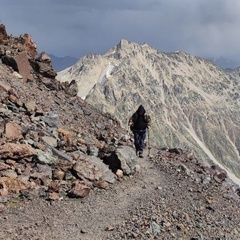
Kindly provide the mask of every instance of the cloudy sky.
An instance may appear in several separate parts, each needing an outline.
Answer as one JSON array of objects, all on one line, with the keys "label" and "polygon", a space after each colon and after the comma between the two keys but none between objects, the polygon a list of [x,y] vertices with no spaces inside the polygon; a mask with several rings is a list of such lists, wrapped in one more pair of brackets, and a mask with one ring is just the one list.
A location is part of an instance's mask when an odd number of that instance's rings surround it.
[{"label": "cloudy sky", "polygon": [[120,39],[126,39],[140,44],[147,43],[162,52],[183,51],[197,56],[206,57],[218,57],[222,56],[236,61],[240,63],[240,0],[38,0],[0,0],[0,21],[6,26],[8,34],[18,36],[23,33],[27,33],[31,35],[33,39],[37,44],[39,52],[43,51],[60,57],[65,56],[73,56],[79,58],[89,53],[103,54],[111,48],[119,43]]}]

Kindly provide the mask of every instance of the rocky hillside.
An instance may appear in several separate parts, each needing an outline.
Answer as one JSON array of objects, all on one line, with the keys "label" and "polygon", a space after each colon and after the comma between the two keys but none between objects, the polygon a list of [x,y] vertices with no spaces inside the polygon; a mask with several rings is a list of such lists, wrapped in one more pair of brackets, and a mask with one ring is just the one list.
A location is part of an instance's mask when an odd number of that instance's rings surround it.
[{"label": "rocky hillside", "polygon": [[[77,87],[74,81],[69,84],[61,84],[55,79],[56,71],[52,68],[51,60],[46,53],[42,53],[40,57],[36,57],[37,47],[28,34],[16,38],[7,35],[5,27],[0,25],[0,47],[1,51],[0,76],[0,202],[5,200],[14,195],[28,198],[37,197],[56,200],[66,196],[73,197],[86,197],[93,188],[102,188],[106,189],[117,180],[118,176],[125,174],[130,174],[135,171],[136,159],[134,148],[127,146],[132,143],[127,139],[125,130],[120,127],[120,123],[108,114],[104,114],[77,97]],[[128,160],[121,156],[122,151],[128,155]],[[109,162],[110,156],[114,164]],[[120,167],[123,162],[125,167]]]},{"label": "rocky hillside", "polygon": [[78,87],[78,95],[92,105],[105,112],[112,113],[126,128],[128,119],[141,103],[153,119],[151,131],[151,141],[160,147],[178,147],[188,150],[192,150],[201,158],[211,163],[216,163],[225,168],[235,181],[239,183],[240,171],[240,159],[239,155],[240,145],[239,139],[240,129],[239,119],[240,113],[240,82],[239,71],[226,72],[214,65],[209,61],[182,52],[162,53],[146,44],[140,45],[122,39],[119,44],[102,56],[98,55],[89,55],[79,60],[75,65],[60,72],[57,77],[61,82],[76,80]]}]

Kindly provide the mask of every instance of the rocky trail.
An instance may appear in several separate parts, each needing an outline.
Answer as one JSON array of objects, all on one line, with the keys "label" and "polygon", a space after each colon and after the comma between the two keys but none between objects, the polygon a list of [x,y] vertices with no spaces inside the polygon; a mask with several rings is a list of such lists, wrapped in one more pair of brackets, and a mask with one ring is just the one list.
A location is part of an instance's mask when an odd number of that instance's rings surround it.
[{"label": "rocky trail", "polygon": [[[215,180],[202,171],[199,162],[191,157],[180,153],[170,153],[166,151],[154,152],[153,157],[149,158],[145,152],[144,158],[137,159],[140,166],[137,173],[113,184],[109,190],[96,189],[83,199],[74,199],[65,198],[59,201],[47,201],[39,199],[24,202],[18,201],[9,202],[7,210],[0,215],[1,230],[0,239],[71,239],[87,240],[116,239],[229,239],[238,240],[240,235],[239,196],[233,189],[234,183],[218,181],[215,174]],[[208,170],[205,165],[202,169]]]},{"label": "rocky trail", "polygon": [[57,202],[51,202],[40,200],[25,202],[14,202],[8,203],[9,207],[1,216],[0,220],[1,224],[1,230],[0,239],[90,239],[114,239],[113,232],[118,224],[121,225],[128,216],[130,212],[139,200],[157,190],[166,180],[158,171],[150,161],[146,155],[145,158],[139,158],[140,170],[133,176],[126,177],[112,186],[110,190],[101,190],[97,189],[89,194],[89,196],[83,199],[72,200],[67,198]]}]

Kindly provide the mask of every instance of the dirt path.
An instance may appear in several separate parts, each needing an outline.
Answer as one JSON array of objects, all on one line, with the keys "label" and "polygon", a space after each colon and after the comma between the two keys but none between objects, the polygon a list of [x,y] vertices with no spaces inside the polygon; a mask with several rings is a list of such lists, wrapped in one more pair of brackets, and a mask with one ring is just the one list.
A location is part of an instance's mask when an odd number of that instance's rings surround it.
[{"label": "dirt path", "polygon": [[101,190],[96,190],[90,194],[86,199],[66,199],[62,201],[52,203],[44,201],[34,201],[23,204],[17,204],[9,207],[7,211],[0,216],[0,223],[1,227],[0,234],[0,239],[51,239],[67,239],[95,240],[107,239],[111,229],[117,224],[121,224],[128,216],[129,212],[133,206],[135,206],[137,201],[147,195],[156,190],[165,180],[159,173],[159,172],[148,159],[145,153],[145,157],[139,160],[140,170],[136,175],[129,177],[113,185],[111,189],[107,191]]}]

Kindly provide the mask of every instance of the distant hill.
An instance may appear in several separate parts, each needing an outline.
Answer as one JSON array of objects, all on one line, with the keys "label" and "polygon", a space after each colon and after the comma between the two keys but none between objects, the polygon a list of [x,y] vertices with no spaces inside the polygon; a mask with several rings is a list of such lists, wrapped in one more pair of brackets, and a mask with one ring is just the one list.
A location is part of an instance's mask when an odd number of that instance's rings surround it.
[{"label": "distant hill", "polygon": [[240,66],[240,63],[238,63],[235,61],[222,57],[217,57],[219,58],[210,58],[208,59],[214,63],[214,64],[223,69],[234,69]]},{"label": "distant hill", "polygon": [[57,72],[65,69],[73,65],[77,62],[78,59],[74,57],[68,56],[62,57],[58,57],[54,55],[50,54],[48,55],[50,56],[52,60],[52,64],[55,69]]},{"label": "distant hill", "polygon": [[239,123],[240,109],[240,80],[238,68],[230,72],[221,69],[208,60],[181,52],[163,53],[146,44],[140,45],[122,39],[119,44],[111,49],[105,55],[88,55],[82,58],[74,65],[58,73],[57,78],[61,81],[67,81],[76,80],[78,87],[78,95],[89,103],[103,111],[111,113],[120,120],[123,126],[127,127],[127,120],[140,104],[144,105],[148,113],[152,116],[153,122],[151,130],[151,141],[161,147],[179,147],[194,150],[199,157],[207,161],[217,163],[240,178],[240,143],[239,139],[240,131]]}]

